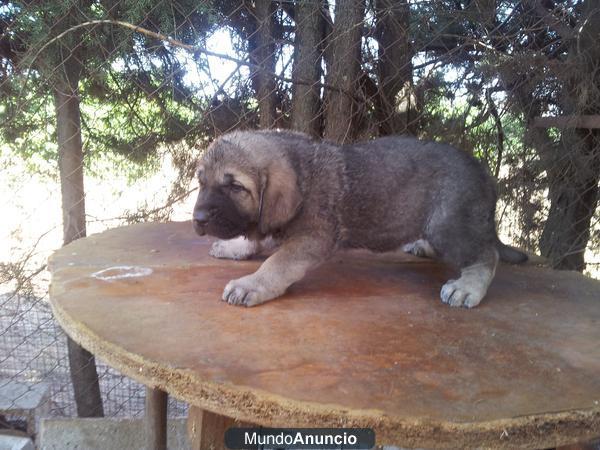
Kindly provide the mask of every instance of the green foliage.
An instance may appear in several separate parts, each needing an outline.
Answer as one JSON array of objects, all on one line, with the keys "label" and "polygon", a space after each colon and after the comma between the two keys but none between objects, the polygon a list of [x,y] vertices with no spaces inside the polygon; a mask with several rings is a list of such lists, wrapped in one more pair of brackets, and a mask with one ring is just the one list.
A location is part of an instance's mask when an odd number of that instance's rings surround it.
[{"label": "green foliage", "polygon": [[178,1],[176,9],[171,2],[130,1],[82,3],[78,0],[60,0],[29,3],[10,2],[0,8],[0,18],[4,27],[10,31],[10,53],[6,54],[4,77],[0,71],[0,144],[29,162],[35,171],[45,172],[47,165],[37,165],[34,161],[57,161],[57,155],[53,91],[63,82],[75,80],[78,86],[81,105],[82,135],[87,168],[98,167],[99,158],[123,162],[125,158],[147,169],[155,165],[158,145],[187,138],[193,141],[199,132],[196,125],[207,101],[198,94],[202,86],[188,87],[183,80],[186,70],[165,43],[114,25],[99,25],[71,31],[48,45],[49,41],[71,27],[90,20],[118,17],[154,31],[173,36],[187,43],[197,44],[217,21],[209,2]]},{"label": "green foliage", "polygon": [[[507,101],[504,95],[499,95],[495,98],[487,98],[481,83],[466,84],[467,89],[455,86],[453,82],[444,81],[444,71],[430,75],[430,86],[425,96],[420,134],[422,138],[447,142],[467,151],[472,154],[486,165],[492,174],[496,172],[498,164],[504,163],[525,150],[522,141],[525,130],[521,116],[504,108]],[[492,113],[494,107],[500,112],[501,131]],[[503,133],[502,152],[500,150],[499,133]],[[501,152],[503,160],[498,160]]]}]

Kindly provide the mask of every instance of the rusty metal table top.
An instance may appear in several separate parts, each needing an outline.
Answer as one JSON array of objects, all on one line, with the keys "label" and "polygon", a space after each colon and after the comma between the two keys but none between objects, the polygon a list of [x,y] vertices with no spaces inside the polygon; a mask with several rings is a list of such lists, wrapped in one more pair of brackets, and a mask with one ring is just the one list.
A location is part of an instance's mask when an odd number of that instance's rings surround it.
[{"label": "rusty metal table top", "polygon": [[54,314],[69,336],[120,371],[145,384],[165,390],[174,396],[209,411],[267,426],[366,426],[375,428],[378,442],[423,447],[547,447],[600,436],[600,283],[573,272],[560,272],[533,266],[501,266],[484,302],[473,310],[453,309],[439,302],[439,288],[454,271],[431,261],[398,254],[374,255],[364,252],[342,253],[292,287],[284,297],[255,308],[232,307],[219,300],[226,281],[254,271],[262,261],[228,261],[208,257],[210,239],[197,237],[187,223],[139,224],[111,230],[76,241],[56,252],[49,263],[52,274],[50,297]]}]

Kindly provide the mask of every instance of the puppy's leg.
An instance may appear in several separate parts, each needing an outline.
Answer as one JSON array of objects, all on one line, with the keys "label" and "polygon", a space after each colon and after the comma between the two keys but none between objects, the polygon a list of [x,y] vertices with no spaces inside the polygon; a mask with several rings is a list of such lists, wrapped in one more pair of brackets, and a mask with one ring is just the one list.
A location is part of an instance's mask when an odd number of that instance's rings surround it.
[{"label": "puppy's leg", "polygon": [[412,254],[419,257],[427,257],[432,258],[436,256],[436,254],[434,250],[429,243],[429,242],[423,239],[418,239],[418,240],[407,244],[402,247],[402,249],[404,252]]},{"label": "puppy's leg", "polygon": [[219,240],[214,242],[209,252],[211,256],[218,258],[241,260],[247,259],[264,251],[272,249],[276,246],[276,242],[270,237],[264,239],[260,241],[249,239],[243,236],[242,236],[228,240]]},{"label": "puppy's leg", "polygon": [[278,251],[269,257],[255,273],[229,282],[225,287],[222,299],[230,304],[238,305],[253,306],[257,305],[282,295],[290,285],[304,277],[306,273],[324,261],[332,254],[333,244],[325,239],[317,239],[307,236],[292,238],[282,244]]},{"label": "puppy's leg", "polygon": [[442,302],[455,307],[463,306],[469,308],[477,306],[481,301],[485,295],[490,284],[494,276],[498,260],[498,252],[493,248],[487,248],[480,256],[477,262],[461,269],[461,277],[457,280],[450,280],[441,288],[441,296]]}]

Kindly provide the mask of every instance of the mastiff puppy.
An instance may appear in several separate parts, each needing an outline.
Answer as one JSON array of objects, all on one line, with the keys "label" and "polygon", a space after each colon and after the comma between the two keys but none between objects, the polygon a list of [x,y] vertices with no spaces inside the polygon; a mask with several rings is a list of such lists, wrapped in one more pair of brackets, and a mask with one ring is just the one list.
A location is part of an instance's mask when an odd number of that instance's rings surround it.
[{"label": "mastiff puppy", "polygon": [[378,253],[400,249],[415,255],[438,258],[460,269],[460,278],[445,283],[441,289],[441,300],[451,306],[474,307],[481,302],[494,275],[498,259],[514,263],[526,261],[526,255],[501,243],[495,231],[496,192],[492,180],[474,158],[450,145],[423,141],[410,137],[386,137],[366,142],[341,146],[315,140],[304,134],[287,131],[234,131],[214,141],[202,155],[197,174],[200,188],[193,214],[193,227],[199,235],[207,234],[221,238],[211,247],[210,254],[218,258],[245,259],[266,250],[278,248],[255,273],[228,282],[221,298],[230,304],[254,306],[282,295],[290,285],[299,280],[341,248],[365,248]]}]

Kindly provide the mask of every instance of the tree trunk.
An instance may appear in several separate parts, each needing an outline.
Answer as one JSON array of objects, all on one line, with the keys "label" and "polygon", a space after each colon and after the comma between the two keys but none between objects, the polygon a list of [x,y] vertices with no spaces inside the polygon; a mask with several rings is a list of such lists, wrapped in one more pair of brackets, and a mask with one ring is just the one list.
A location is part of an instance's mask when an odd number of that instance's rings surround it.
[{"label": "tree trunk", "polygon": [[[553,268],[583,271],[585,267],[584,254],[590,235],[591,220],[598,204],[600,173],[600,130],[590,129],[561,128],[558,142],[546,129],[535,126],[535,119],[548,111],[547,99],[548,93],[540,94],[537,81],[529,83],[523,73],[507,65],[501,71],[501,76],[506,86],[511,86],[510,97],[516,101],[528,124],[524,141],[534,148],[539,157],[540,172],[545,171],[547,175],[549,210],[539,241],[540,253],[549,260]],[[567,59],[561,62],[554,60],[553,72],[561,74],[557,81],[557,91],[549,93],[560,100],[560,108],[557,114],[574,115],[596,114],[600,107],[600,48],[597,44],[600,27],[600,15],[593,13],[595,0],[581,3],[581,15],[579,19],[580,31],[578,39],[564,43],[570,45]],[[525,23],[541,23],[541,18],[524,16]],[[522,11],[523,15],[538,14],[538,9],[531,7]]]},{"label": "tree trunk", "polygon": [[340,143],[351,141],[356,135],[356,127],[353,126],[358,109],[355,97],[359,79],[359,72],[361,60],[361,43],[364,12],[364,0],[337,0],[335,7],[335,18],[329,44],[331,49],[332,59],[327,79],[328,83],[338,89],[330,89],[327,94],[327,102],[325,112],[325,138]]},{"label": "tree trunk", "polygon": [[591,220],[597,206],[599,190],[598,185],[600,178],[600,136],[597,130],[571,130],[563,137],[560,147],[565,146],[565,155],[555,160],[555,164],[547,169],[549,184],[548,196],[550,201],[550,210],[539,242],[541,253],[550,260],[552,267],[559,269],[583,271],[585,267],[584,255],[590,235]]},{"label": "tree trunk", "polygon": [[292,128],[317,137],[320,133],[320,122],[319,118],[320,100],[320,89],[319,85],[321,74],[321,38],[323,26],[323,20],[321,0],[300,0],[295,7],[295,16],[296,20],[294,58],[292,76],[294,80],[292,102]]},{"label": "tree trunk", "polygon": [[[73,75],[69,81],[58,80],[55,87],[55,103],[57,122],[57,130],[59,153],[59,169],[61,184],[63,221],[63,245],[86,235],[85,202],[83,180],[83,159],[78,92],[78,77]],[[103,416],[103,408],[95,362],[93,355],[68,338],[68,348],[71,376],[74,390],[78,416],[83,417],[96,417]]]},{"label": "tree trunk", "polygon": [[59,166],[61,185],[63,221],[63,245],[67,244],[86,235],[85,204],[83,178],[83,156],[80,126],[80,116],[78,94],[76,89],[71,89],[68,83],[62,83],[56,88],[55,101],[57,121],[57,132],[59,151]]},{"label": "tree trunk", "polygon": [[[545,159],[549,183],[549,199],[551,204],[547,220],[539,242],[542,255],[548,258],[554,268],[581,271],[585,269],[584,255],[590,236],[591,220],[598,203],[600,175],[600,129],[562,129],[560,142],[550,158]],[[600,48],[597,43],[600,38],[600,16],[597,12],[596,1],[587,0],[581,7],[582,14],[580,19],[581,25],[578,38],[570,44],[569,54],[565,63],[567,67],[562,83],[561,103],[563,114],[570,115],[596,114],[600,107]]]},{"label": "tree trunk", "polygon": [[410,10],[408,2],[399,2],[395,0],[376,0],[375,4],[376,12],[376,36],[379,44],[378,55],[378,67],[379,89],[376,104],[376,114],[380,135],[385,135],[410,132],[414,133],[416,126],[416,97],[414,93],[412,79],[412,60],[413,54],[409,37],[409,19]]},{"label": "tree trunk", "polygon": [[94,356],[67,336],[68,352],[71,378],[73,386],[78,417],[104,417],[103,406]]},{"label": "tree trunk", "polygon": [[249,36],[249,56],[252,63],[260,67],[259,69],[253,68],[250,75],[257,98],[259,109],[259,128],[270,128],[275,127],[277,98],[276,85],[273,76],[275,69],[275,44],[273,38],[275,19],[275,3],[270,0],[256,0],[254,8],[248,6],[255,21],[255,25]]}]

